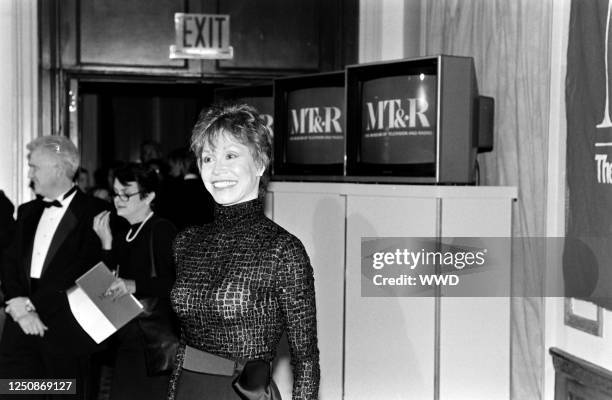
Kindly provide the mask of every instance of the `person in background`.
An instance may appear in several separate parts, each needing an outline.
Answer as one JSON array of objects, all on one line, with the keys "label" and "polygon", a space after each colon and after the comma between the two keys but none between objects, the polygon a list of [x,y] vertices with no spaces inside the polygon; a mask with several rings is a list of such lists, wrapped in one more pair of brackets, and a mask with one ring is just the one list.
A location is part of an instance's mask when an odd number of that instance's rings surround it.
[{"label": "person in background", "polygon": [[[130,163],[116,170],[113,197],[118,216],[126,220],[130,224],[125,229],[111,230],[110,215],[109,211],[101,213],[94,218],[93,227],[104,250],[103,261],[116,272],[118,276],[108,289],[106,294],[115,298],[128,294],[134,294],[146,306],[149,313],[155,307],[155,312],[163,317],[168,329],[173,329],[172,323],[174,316],[170,307],[169,294],[175,278],[175,271],[172,253],[172,243],[176,234],[176,230],[172,223],[155,215],[153,206],[159,186],[159,180],[155,171],[141,164]],[[166,399],[169,369],[164,376],[161,371],[152,371],[153,367],[149,364],[150,360],[164,354],[161,347],[155,349],[151,352],[147,345],[149,338],[157,333],[148,330],[141,315],[124,326],[116,333],[117,351],[110,396],[112,400],[124,399],[128,400],[141,399]]]},{"label": "person in background", "polygon": [[93,177],[94,183],[92,187],[90,187],[87,193],[92,196],[108,203],[112,203],[111,191],[107,184],[107,180],[108,170],[105,168],[99,168],[94,171]]},{"label": "person in background", "polygon": [[179,191],[179,196],[185,199],[184,208],[179,208],[181,211],[178,217],[178,223],[182,229],[191,226],[200,226],[212,222],[214,217],[214,212],[215,202],[212,196],[206,189],[200,178],[196,160],[191,153],[186,153],[186,159],[184,162],[187,166],[187,172],[183,177],[182,184]]},{"label": "person in background", "polygon": [[108,189],[101,187],[94,187],[90,189],[89,194],[93,197],[97,198],[110,204],[112,201],[111,193]]},{"label": "person in background", "polygon": [[29,169],[28,174],[32,187],[38,198],[22,205],[18,209],[15,235],[0,272],[2,289],[6,299],[6,311],[8,316],[0,342],[0,378],[55,378],[59,379],[76,378],[76,394],[72,399],[84,399],[85,395],[89,355],[98,348],[95,343],[78,324],[71,312],[67,298],[67,291],[75,284],[75,280],[97,263],[101,256],[100,242],[92,228],[93,219],[102,209],[99,202],[83,194],[72,181],[79,164],[79,154],[75,146],[68,138],[61,136],[42,136],[27,144]]},{"label": "person in background", "polygon": [[188,148],[178,148],[168,153],[168,177],[175,179],[179,181],[188,173],[190,152]]},{"label": "person in background", "polygon": [[161,182],[164,182],[167,178],[168,167],[164,161],[160,159],[152,159],[142,164],[149,168],[155,171],[157,174]]},{"label": "person in background", "polygon": [[74,180],[76,184],[83,193],[88,193],[91,184],[90,181],[89,171],[85,168],[79,167],[75,175],[75,176]]},{"label": "person in background", "polygon": [[224,107],[215,106],[202,113],[193,129],[192,148],[198,160],[202,181],[216,202],[214,220],[211,224],[187,229],[178,235],[175,244],[177,278],[171,293],[172,305],[181,323],[182,345],[177,354],[177,367],[172,376],[169,399],[280,399],[279,392],[271,378],[271,367],[281,335],[287,333],[293,369],[293,399],[317,399],[320,377],[313,270],[302,242],[265,216],[263,210],[264,174],[269,165],[271,149],[270,133],[263,120],[254,109],[244,104]]},{"label": "person in background", "polygon": [[181,231],[182,225],[177,217],[180,212],[179,210],[184,204],[185,199],[181,198],[179,195],[182,185],[183,178],[186,172],[183,161],[183,155],[184,149],[179,148],[172,151],[168,154],[168,173],[161,183],[161,188],[157,200],[156,208],[159,215],[173,222],[176,227]]},{"label": "person in background", "polygon": [[140,159],[141,163],[145,164],[151,161],[156,160],[162,160],[162,154],[161,147],[159,143],[153,140],[146,140],[141,143],[140,152]]},{"label": "person in background", "polygon": [[168,167],[163,158],[160,144],[153,140],[147,140],[142,143],[140,149],[140,160],[142,164],[154,170],[163,184],[168,175]]},{"label": "person in background", "polygon": [[214,200],[203,184],[198,175],[198,170],[195,158],[189,150],[185,148],[173,150],[168,156],[169,170],[169,178],[164,182],[160,206],[160,214],[172,221],[180,231],[189,226],[199,226],[213,221]]}]

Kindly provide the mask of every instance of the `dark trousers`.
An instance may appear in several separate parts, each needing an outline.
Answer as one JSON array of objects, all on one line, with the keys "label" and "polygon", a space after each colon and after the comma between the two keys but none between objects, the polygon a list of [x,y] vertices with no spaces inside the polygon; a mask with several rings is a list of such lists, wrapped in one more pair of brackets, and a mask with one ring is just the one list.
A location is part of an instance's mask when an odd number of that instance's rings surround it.
[{"label": "dark trousers", "polygon": [[0,395],[0,399],[32,400],[51,399],[89,400],[92,396],[87,394],[89,387],[89,365],[87,356],[78,356],[67,354],[56,349],[50,349],[41,337],[24,334],[19,325],[7,316],[0,344],[0,378],[31,379],[49,378],[54,379],[76,379],[76,395],[28,395],[24,394],[18,395]]}]

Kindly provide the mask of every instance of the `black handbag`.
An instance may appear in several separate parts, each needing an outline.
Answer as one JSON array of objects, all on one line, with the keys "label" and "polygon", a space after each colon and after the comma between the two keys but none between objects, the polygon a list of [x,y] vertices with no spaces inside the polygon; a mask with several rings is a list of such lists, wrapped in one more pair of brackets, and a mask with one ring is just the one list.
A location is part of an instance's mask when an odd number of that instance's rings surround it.
[{"label": "black handbag", "polygon": [[[176,354],[179,346],[179,336],[178,323],[171,307],[169,300],[155,297],[140,299],[144,307],[144,311],[136,318],[142,332],[145,351],[145,359],[147,375],[154,376],[169,374],[175,367]],[[151,277],[157,277],[153,251],[153,226],[151,232],[150,245],[149,249],[151,262]]]},{"label": "black handbag", "polygon": [[169,303],[161,301],[157,298],[150,298],[141,300],[145,310],[137,319],[139,325],[142,332],[145,351],[145,359],[147,375],[154,376],[168,374],[174,369],[179,342],[176,322]]},{"label": "black handbag", "polygon": [[281,396],[279,391],[271,376],[271,367],[269,362],[262,360],[250,360],[245,363],[242,370],[232,384],[234,390],[242,400],[281,400]]}]

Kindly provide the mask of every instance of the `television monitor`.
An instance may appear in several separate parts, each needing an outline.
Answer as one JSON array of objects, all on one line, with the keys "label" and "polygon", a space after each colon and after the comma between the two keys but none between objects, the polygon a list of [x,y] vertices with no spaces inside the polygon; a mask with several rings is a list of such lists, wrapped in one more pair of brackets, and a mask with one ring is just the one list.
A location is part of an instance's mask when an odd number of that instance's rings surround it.
[{"label": "television monitor", "polygon": [[274,79],[274,106],[275,134],[273,180],[341,180],[344,173],[345,149],[345,72],[338,72],[304,75]]},{"label": "television monitor", "polygon": [[487,96],[479,96],[478,101],[479,106],[478,143],[478,152],[481,153],[493,151],[494,137],[494,98]]},{"label": "television monitor", "polygon": [[224,87],[215,89],[214,96],[215,102],[227,102],[246,103],[256,108],[267,124],[273,134],[274,120],[273,84],[267,84],[246,86]]},{"label": "television monitor", "polygon": [[473,58],[441,55],[388,62],[381,62],[349,66],[346,70],[346,114],[347,178],[354,181],[379,182],[398,182],[444,184],[473,184],[476,180],[476,156],[478,151],[479,119],[479,96]]}]

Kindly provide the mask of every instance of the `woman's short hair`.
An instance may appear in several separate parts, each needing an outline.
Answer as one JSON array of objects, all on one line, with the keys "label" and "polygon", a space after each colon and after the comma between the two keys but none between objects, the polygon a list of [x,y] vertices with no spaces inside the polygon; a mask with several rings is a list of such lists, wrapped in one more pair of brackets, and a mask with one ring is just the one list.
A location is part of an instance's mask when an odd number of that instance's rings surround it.
[{"label": "woman's short hair", "polygon": [[142,164],[134,163],[127,163],[114,170],[114,176],[121,184],[125,186],[132,182],[136,182],[140,192],[140,199],[145,198],[150,193],[157,193],[159,189],[160,183],[159,177],[156,171],[152,168]]},{"label": "woman's short hair", "polygon": [[52,135],[48,136],[42,136],[35,139],[25,146],[30,153],[36,150],[40,150],[45,151],[53,156],[57,159],[60,166],[63,170],[67,178],[72,181],[79,166],[80,162],[80,155],[75,145],[67,137],[58,135]]},{"label": "woman's short hair", "polygon": [[192,131],[191,148],[195,155],[200,166],[204,145],[214,148],[217,138],[222,134],[229,134],[238,142],[248,147],[255,162],[259,167],[263,166],[267,173],[271,158],[271,133],[264,120],[255,108],[246,104],[218,104],[202,111]]}]

